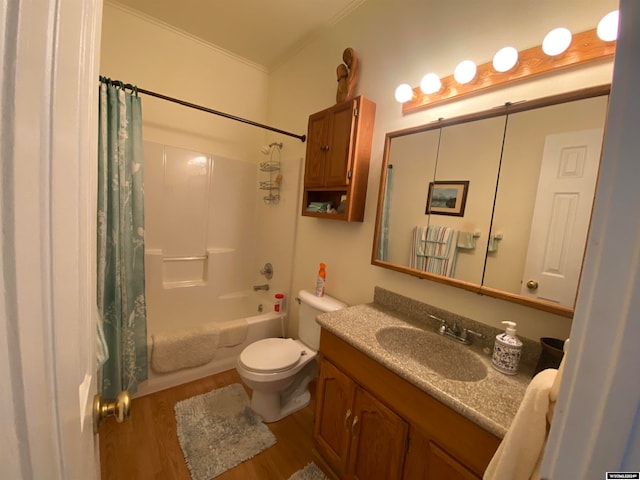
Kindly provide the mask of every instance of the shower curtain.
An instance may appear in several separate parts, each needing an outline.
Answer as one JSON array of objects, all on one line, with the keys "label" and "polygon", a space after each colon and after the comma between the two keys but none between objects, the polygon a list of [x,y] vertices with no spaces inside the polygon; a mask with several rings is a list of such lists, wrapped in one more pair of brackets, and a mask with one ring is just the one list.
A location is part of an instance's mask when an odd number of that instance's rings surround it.
[{"label": "shower curtain", "polygon": [[102,366],[102,395],[106,398],[114,398],[124,389],[134,394],[139,382],[147,378],[147,342],[144,262],[143,163],[141,116],[141,102],[134,87],[133,93],[126,92],[124,85],[114,86],[101,76],[99,106],[97,244],[97,298],[100,317],[98,323],[98,361]]}]

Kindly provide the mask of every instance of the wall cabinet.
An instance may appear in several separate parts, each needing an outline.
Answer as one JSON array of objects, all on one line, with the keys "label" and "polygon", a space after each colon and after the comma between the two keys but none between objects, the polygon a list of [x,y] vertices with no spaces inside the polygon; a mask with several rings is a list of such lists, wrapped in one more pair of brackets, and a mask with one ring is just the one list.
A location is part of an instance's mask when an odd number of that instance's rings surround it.
[{"label": "wall cabinet", "polygon": [[408,426],[405,421],[363,389],[328,361],[322,360],[318,384],[318,407],[314,433],[319,449],[324,455],[327,461],[341,478],[368,480],[378,478],[385,479],[400,478],[404,461],[408,432]]},{"label": "wall cabinet", "polygon": [[332,469],[335,476],[342,479],[393,480],[479,480],[501,440],[389,370],[346,342],[323,329],[321,335],[320,350],[321,356],[318,382],[314,440],[317,452],[326,465]]},{"label": "wall cabinet", "polygon": [[[376,105],[365,97],[359,96],[309,116],[303,195],[302,215],[350,221],[363,221],[364,211]],[[331,213],[307,209],[313,202],[326,204],[330,202],[336,213]]]}]

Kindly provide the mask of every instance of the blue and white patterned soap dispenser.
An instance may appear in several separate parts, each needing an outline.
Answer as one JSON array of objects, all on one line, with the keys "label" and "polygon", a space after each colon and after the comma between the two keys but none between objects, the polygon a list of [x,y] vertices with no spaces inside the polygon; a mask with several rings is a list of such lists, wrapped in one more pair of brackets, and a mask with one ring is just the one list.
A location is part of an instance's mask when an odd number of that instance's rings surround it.
[{"label": "blue and white patterned soap dispenser", "polygon": [[516,337],[516,323],[509,321],[503,321],[502,324],[506,325],[506,331],[496,336],[493,353],[492,362],[493,368],[502,373],[509,375],[515,375],[518,369],[522,348],[522,341]]}]

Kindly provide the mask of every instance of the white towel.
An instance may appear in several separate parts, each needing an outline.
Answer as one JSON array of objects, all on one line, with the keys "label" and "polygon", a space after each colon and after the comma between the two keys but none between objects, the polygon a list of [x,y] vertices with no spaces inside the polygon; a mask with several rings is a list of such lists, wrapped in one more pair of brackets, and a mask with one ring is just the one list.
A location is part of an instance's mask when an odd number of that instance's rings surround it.
[{"label": "white towel", "polygon": [[206,326],[165,333],[156,334],[152,335],[152,345],[151,366],[157,373],[166,373],[181,369],[194,367],[205,364],[212,360],[219,343],[220,329],[217,324],[213,323]]},{"label": "white towel", "polygon": [[547,414],[551,406],[550,393],[557,375],[558,371],[554,369],[546,369],[539,373],[533,378],[526,391],[522,402],[511,425],[484,473],[483,480],[522,480],[539,479],[539,469],[547,438],[548,430]]},{"label": "white towel", "polygon": [[219,347],[229,347],[238,345],[242,343],[246,340],[248,328],[248,321],[245,319],[239,319],[226,322],[220,324],[220,330]]}]

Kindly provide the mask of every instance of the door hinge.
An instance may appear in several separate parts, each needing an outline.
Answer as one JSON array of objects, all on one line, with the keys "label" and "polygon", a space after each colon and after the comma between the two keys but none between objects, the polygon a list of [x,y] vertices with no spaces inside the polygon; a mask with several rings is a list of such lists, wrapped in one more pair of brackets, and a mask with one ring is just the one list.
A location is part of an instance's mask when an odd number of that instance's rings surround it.
[{"label": "door hinge", "polygon": [[350,169],[347,173],[347,178],[350,179],[352,178],[352,172]]},{"label": "door hinge", "polygon": [[357,117],[359,113],[359,111],[357,107],[354,110],[354,117]]}]

